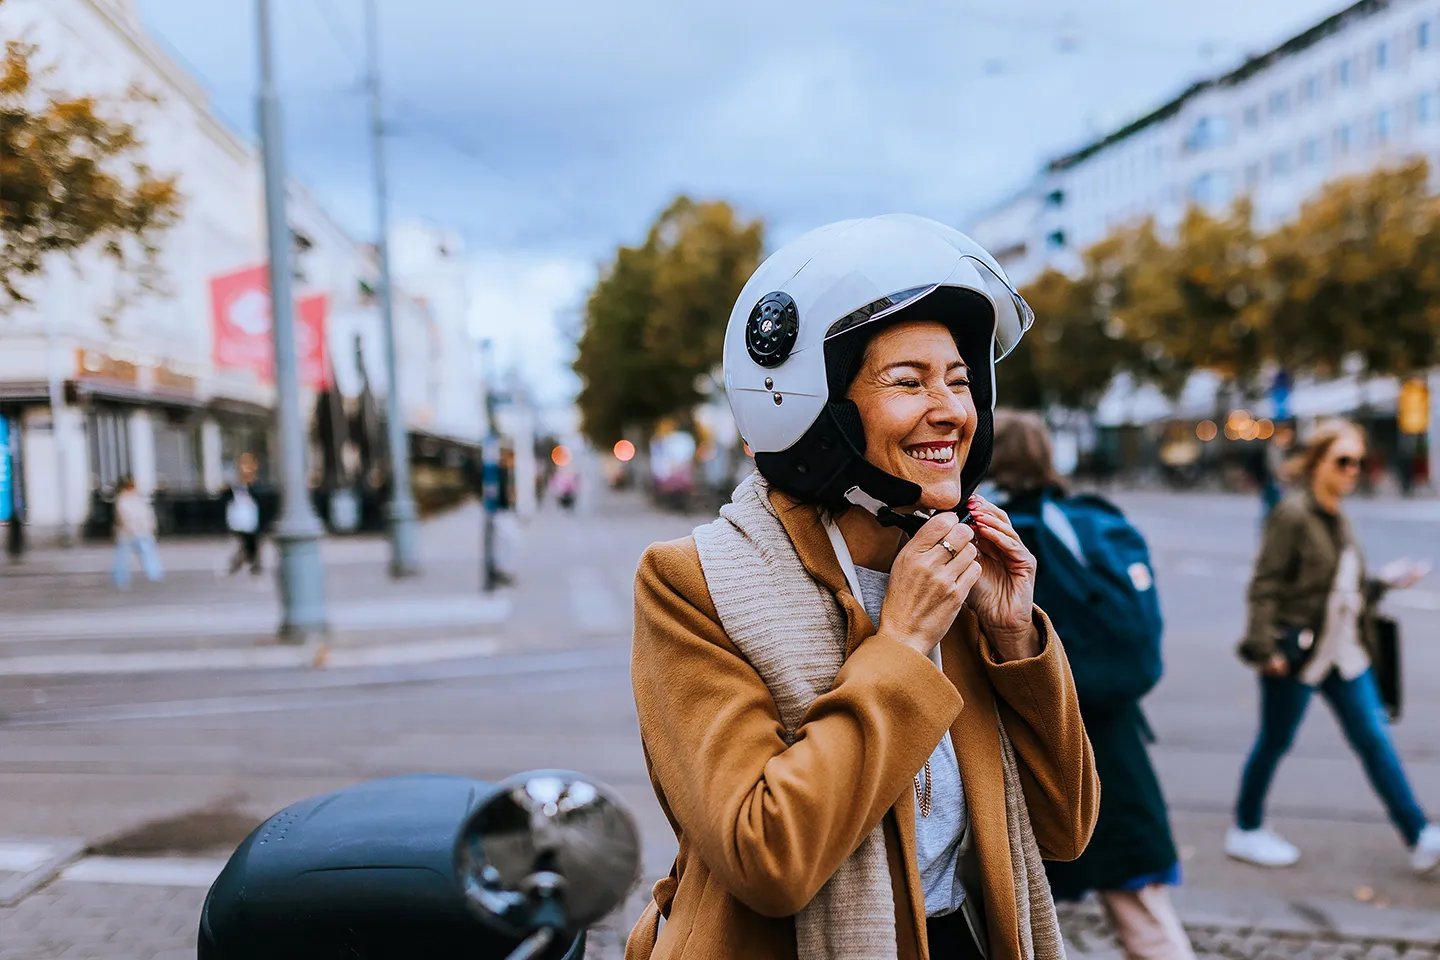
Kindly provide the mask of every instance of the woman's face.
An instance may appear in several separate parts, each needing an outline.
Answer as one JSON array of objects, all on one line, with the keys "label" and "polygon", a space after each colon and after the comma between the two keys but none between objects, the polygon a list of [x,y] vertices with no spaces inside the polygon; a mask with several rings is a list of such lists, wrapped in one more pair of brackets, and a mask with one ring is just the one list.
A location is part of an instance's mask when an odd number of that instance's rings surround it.
[{"label": "woman's face", "polygon": [[1347,433],[1335,441],[1315,469],[1313,483],[1317,492],[1337,498],[1347,496],[1355,490],[1366,451],[1362,438],[1354,434]]},{"label": "woman's face", "polygon": [[868,343],[861,370],[846,395],[858,406],[866,440],[865,460],[886,472],[918,484],[923,491],[918,506],[929,509],[951,509],[961,501],[961,473],[976,427],[976,408],[969,386],[969,373],[947,328],[936,322],[914,321],[899,323],[879,333]]}]

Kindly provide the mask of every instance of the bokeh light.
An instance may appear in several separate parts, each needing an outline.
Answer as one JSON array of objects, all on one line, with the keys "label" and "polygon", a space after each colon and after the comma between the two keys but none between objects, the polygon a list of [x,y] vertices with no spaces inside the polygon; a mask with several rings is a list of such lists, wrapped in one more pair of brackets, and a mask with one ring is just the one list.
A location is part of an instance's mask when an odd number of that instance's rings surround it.
[{"label": "bokeh light", "polygon": [[557,445],[552,449],[551,456],[552,463],[558,467],[564,467],[570,464],[571,460],[571,455],[567,448],[562,445]]},{"label": "bokeh light", "polygon": [[623,463],[631,461],[634,457],[636,453],[635,445],[630,441],[622,439],[615,444],[613,451],[615,458]]},{"label": "bokeh light", "polygon": [[1214,440],[1218,434],[1218,428],[1216,423],[1210,420],[1204,420],[1197,425],[1196,431],[1196,435],[1198,439],[1204,442],[1208,442]]}]

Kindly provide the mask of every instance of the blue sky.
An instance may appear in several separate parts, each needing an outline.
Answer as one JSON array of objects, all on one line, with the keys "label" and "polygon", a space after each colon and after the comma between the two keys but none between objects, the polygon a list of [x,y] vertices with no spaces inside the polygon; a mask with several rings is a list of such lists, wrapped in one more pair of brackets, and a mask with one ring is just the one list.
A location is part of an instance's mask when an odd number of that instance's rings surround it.
[{"label": "blue sky", "polygon": [[[521,365],[546,393],[563,392],[568,328],[597,269],[618,244],[637,241],[650,220],[678,192],[725,199],[767,222],[772,246],[831,219],[899,210],[959,223],[1024,184],[1045,158],[1141,113],[1199,76],[1220,71],[1340,8],[1338,0],[913,0],[880,4],[863,0],[732,0],[728,3],[432,0],[379,0],[394,217],[423,217],[461,228],[474,264],[477,329],[496,336],[504,359]],[[290,166],[358,237],[373,234],[366,105],[361,86],[363,0],[273,0]],[[252,0],[136,0],[145,23],[208,87],[218,112],[248,136],[253,131],[254,17]]]}]

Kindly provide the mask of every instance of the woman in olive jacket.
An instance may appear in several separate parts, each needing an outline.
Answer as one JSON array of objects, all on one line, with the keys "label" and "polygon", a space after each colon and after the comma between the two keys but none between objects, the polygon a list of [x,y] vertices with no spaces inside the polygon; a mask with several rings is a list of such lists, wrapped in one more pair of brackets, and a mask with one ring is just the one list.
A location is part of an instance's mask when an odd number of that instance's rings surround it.
[{"label": "woman in olive jacket", "polygon": [[1303,487],[1280,504],[1270,516],[1249,587],[1249,625],[1239,649],[1240,657],[1259,671],[1261,692],[1260,728],[1242,776],[1234,826],[1226,837],[1226,853],[1233,858],[1267,867],[1291,866],[1300,858],[1300,850],[1263,825],[1264,801],[1278,764],[1288,750],[1315,690],[1326,700],[1411,853],[1413,870],[1423,875],[1440,866],[1440,828],[1430,825],[1416,800],[1390,738],[1387,719],[1371,667],[1375,649],[1374,608],[1387,590],[1408,587],[1425,575],[1426,567],[1403,560],[1389,565],[1376,577],[1367,577],[1357,539],[1341,509],[1341,500],[1354,490],[1366,452],[1364,433],[1354,424],[1342,421],[1320,426],[1306,444],[1302,460]]}]

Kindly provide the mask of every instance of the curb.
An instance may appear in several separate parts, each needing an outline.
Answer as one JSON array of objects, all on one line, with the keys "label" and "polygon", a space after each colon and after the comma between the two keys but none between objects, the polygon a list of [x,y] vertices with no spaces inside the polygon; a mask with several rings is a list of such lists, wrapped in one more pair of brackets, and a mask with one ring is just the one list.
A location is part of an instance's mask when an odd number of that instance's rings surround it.
[{"label": "curb", "polygon": [[82,856],[86,849],[86,841],[76,838],[35,838],[24,840],[12,840],[0,838],[0,869],[14,868],[14,875],[0,884],[0,908],[14,906]]}]

